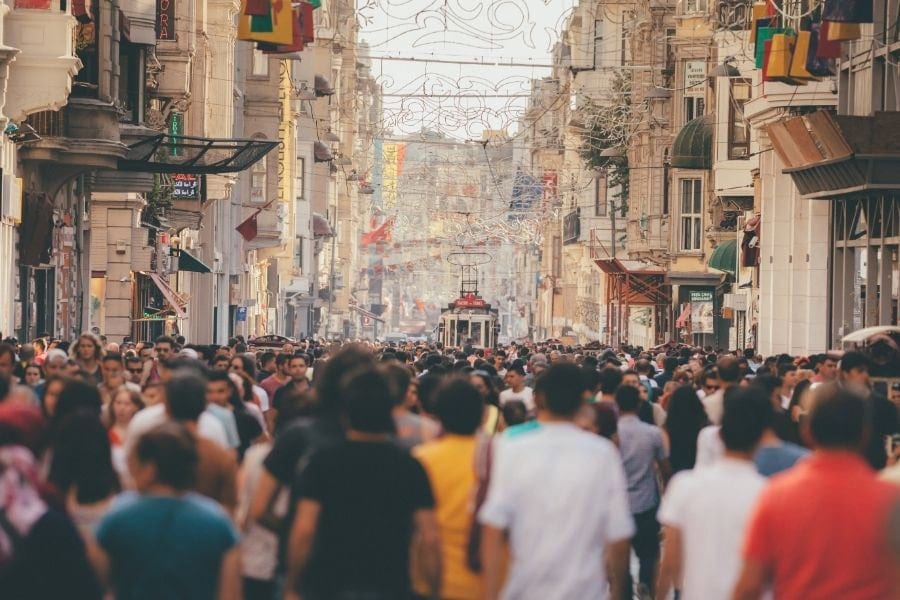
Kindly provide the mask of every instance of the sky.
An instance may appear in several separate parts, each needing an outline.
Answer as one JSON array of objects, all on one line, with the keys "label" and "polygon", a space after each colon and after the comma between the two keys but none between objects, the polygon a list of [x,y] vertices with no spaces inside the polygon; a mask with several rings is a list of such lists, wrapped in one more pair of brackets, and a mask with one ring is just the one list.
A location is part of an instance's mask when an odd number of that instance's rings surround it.
[{"label": "sky", "polygon": [[575,0],[478,0],[359,0],[358,13],[361,24],[360,39],[368,44],[373,73],[384,88],[384,127],[398,137],[426,130],[435,130],[458,140],[480,140],[484,129],[515,131],[517,121],[527,102],[531,79],[548,76],[551,52],[565,17],[571,9]]}]

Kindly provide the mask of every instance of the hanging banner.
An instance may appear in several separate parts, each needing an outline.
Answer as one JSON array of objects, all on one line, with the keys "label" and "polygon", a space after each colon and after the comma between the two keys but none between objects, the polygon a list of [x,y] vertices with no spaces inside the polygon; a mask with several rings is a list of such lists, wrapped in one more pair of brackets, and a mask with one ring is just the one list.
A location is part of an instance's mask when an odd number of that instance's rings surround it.
[{"label": "hanging banner", "polygon": [[292,45],[294,37],[294,21],[291,0],[271,0],[271,28],[258,26],[254,20],[263,19],[269,20],[265,17],[251,16],[242,13],[239,18],[238,39],[280,45]]}]

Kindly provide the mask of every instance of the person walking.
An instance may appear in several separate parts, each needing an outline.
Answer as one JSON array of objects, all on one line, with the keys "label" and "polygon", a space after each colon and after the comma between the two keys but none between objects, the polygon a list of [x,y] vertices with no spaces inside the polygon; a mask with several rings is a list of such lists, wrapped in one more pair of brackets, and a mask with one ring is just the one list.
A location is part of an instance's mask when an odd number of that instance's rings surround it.
[{"label": "person walking", "polygon": [[[540,426],[500,438],[496,446],[488,496],[477,517],[482,529],[482,553],[486,599],[547,598],[577,598],[581,600],[599,600],[607,596],[608,584],[614,598],[623,598],[628,563],[629,541],[635,530],[628,504],[627,484],[618,452],[610,440],[580,430],[574,421],[590,392],[579,367],[569,363],[559,363],[548,368],[537,381],[535,390]],[[508,538],[511,549],[511,563],[508,576],[503,583],[504,546]]]},{"label": "person walking", "polygon": [[743,550],[743,567],[732,600],[756,600],[770,587],[776,598],[844,598],[880,600],[896,597],[893,588],[893,565],[889,555],[887,534],[890,511],[900,499],[900,490],[878,479],[862,455],[865,442],[872,429],[866,399],[850,390],[823,384],[817,388],[808,426],[814,445],[813,454],[790,470],[773,479],[760,496],[748,524]]},{"label": "person walking", "polygon": [[[440,439],[422,445],[415,449],[414,455],[424,466],[435,497],[442,554],[442,598],[446,600],[480,600],[484,597],[483,583],[480,573],[472,571],[468,563],[467,556],[473,529],[472,497],[476,484],[475,461],[477,442],[476,433],[482,421],[484,401],[479,391],[465,379],[454,379],[438,390],[436,398],[436,409],[444,433]],[[427,578],[420,576],[415,580],[415,592],[426,598],[429,591]]]},{"label": "person walking", "polygon": [[414,554],[427,584],[427,597],[440,597],[441,575],[441,556],[434,500],[427,476],[421,464],[393,443],[393,395],[388,377],[376,367],[366,367],[344,377],[341,394],[345,407],[344,418],[348,428],[345,442],[314,454],[297,480],[298,504],[288,546],[288,575],[285,586],[285,599],[322,600],[361,598],[372,600],[406,599],[411,596],[410,569],[411,542],[415,542]]},{"label": "person walking", "polygon": [[765,485],[765,479],[757,473],[752,458],[763,432],[768,426],[771,409],[767,395],[756,389],[733,389],[725,396],[720,434],[725,448],[725,455],[708,468],[684,471],[674,476],[661,503],[658,518],[664,528],[662,557],[656,600],[666,600],[672,588],[679,588],[681,600],[708,600],[729,598],[740,571],[742,534],[754,502]]},{"label": "person walking", "polygon": [[[659,535],[660,527],[656,517],[660,499],[660,492],[657,480],[657,467],[664,483],[672,473],[668,458],[668,451],[664,442],[662,432],[658,427],[642,422],[636,414],[641,401],[639,389],[629,385],[623,385],[616,391],[615,398],[619,411],[618,435],[621,458],[628,484],[629,505],[637,529],[631,543],[639,562],[639,577],[638,594],[643,598],[653,596],[655,574],[659,557]],[[629,573],[627,591],[631,589]]]},{"label": "person walking", "polygon": [[697,451],[697,441],[700,431],[709,424],[704,407],[695,391],[690,386],[680,386],[674,392],[669,400],[664,430],[668,438],[670,451],[670,462],[673,473],[693,469],[696,461]]}]

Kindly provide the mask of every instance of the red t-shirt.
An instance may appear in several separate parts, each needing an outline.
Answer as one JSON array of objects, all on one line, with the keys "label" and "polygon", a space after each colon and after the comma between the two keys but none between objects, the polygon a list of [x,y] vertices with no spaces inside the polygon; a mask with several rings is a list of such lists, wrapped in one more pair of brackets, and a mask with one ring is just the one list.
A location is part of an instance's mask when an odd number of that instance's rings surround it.
[{"label": "red t-shirt", "polygon": [[776,598],[812,600],[882,600],[891,597],[892,566],[886,533],[890,507],[900,499],[900,489],[879,480],[861,456],[847,452],[819,451],[789,470],[775,477],[761,495],[749,522],[744,548],[744,559],[762,564],[770,573]]}]

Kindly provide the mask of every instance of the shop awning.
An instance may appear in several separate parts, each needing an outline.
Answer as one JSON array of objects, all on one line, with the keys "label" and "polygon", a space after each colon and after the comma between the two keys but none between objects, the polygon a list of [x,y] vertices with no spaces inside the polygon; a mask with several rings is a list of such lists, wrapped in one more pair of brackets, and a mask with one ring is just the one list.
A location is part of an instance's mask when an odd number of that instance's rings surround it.
[{"label": "shop awning", "polygon": [[721,243],[713,250],[707,263],[709,267],[727,273],[733,277],[735,276],[737,253],[737,244],[736,240],[728,240]]},{"label": "shop awning", "polygon": [[314,91],[317,96],[330,96],[334,94],[334,90],[331,86],[327,78],[321,75],[314,75]]},{"label": "shop awning", "polygon": [[876,112],[872,117],[834,116],[828,111],[821,110],[816,112],[771,124],[766,129],[776,153],[785,166],[784,173],[789,174],[804,197],[813,198],[835,198],[868,191],[900,189],[900,139],[884,133],[900,130],[900,112]]},{"label": "shop awning", "polygon": [[181,298],[157,273],[146,273],[148,275],[160,291],[173,310],[178,318],[186,318],[187,314],[185,310],[186,305],[186,301]]},{"label": "shop awning", "polygon": [[314,144],[314,161],[319,163],[324,162],[328,162],[334,160],[334,157],[329,148],[323,143],[317,140]]},{"label": "shop awning", "polygon": [[178,256],[178,270],[183,272],[212,273],[211,268],[185,250],[181,250]]},{"label": "shop awning", "polygon": [[709,170],[712,166],[713,132],[714,124],[713,115],[704,115],[689,122],[679,131],[673,143],[672,150],[671,166],[675,168]]},{"label": "shop awning", "polygon": [[119,160],[119,170],[124,171],[155,173],[212,174],[236,173],[246,170],[278,146],[280,142],[257,139],[219,139],[161,134],[146,138],[129,146],[129,150],[125,157]]},{"label": "shop awning", "polygon": [[325,217],[318,213],[313,213],[312,218],[313,233],[314,237],[333,237],[335,234],[331,225]]}]

